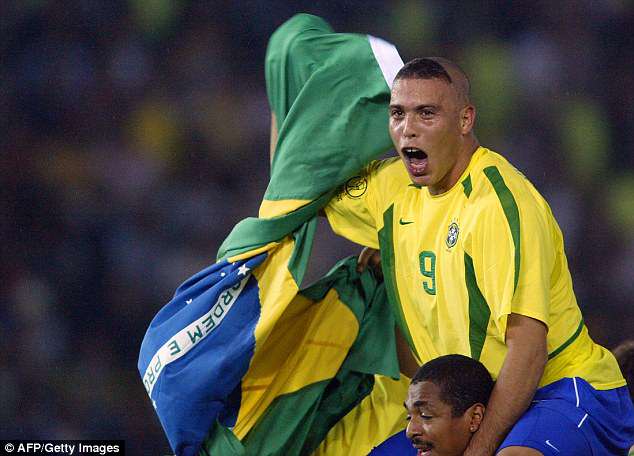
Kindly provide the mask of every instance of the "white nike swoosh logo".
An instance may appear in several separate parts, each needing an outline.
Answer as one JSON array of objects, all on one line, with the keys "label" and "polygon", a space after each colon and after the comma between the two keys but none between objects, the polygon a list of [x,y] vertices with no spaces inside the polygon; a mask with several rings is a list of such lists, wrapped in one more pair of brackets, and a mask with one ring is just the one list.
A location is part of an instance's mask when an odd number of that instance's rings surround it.
[{"label": "white nike swoosh logo", "polygon": [[545,442],[548,446],[552,448],[558,452],[559,452],[561,451],[557,448],[552,444],[551,444],[549,440],[546,440]]}]

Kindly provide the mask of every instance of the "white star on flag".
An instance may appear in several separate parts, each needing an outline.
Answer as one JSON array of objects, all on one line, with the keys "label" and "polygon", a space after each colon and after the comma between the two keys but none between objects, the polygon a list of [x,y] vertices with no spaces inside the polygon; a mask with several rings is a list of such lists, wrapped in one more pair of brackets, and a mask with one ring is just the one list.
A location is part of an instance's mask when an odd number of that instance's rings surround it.
[{"label": "white star on flag", "polygon": [[251,270],[245,265],[247,264],[244,264],[238,268],[238,275],[246,275],[249,270]]}]

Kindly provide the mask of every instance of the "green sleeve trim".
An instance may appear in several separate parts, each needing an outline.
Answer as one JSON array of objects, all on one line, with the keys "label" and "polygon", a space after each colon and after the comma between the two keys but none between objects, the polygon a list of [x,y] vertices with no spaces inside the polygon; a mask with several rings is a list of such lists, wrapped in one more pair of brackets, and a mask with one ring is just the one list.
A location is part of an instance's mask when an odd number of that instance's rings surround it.
[{"label": "green sleeve trim", "polygon": [[461,183],[463,187],[464,192],[467,198],[469,198],[472,191],[472,184],[470,175],[468,175]]},{"label": "green sleeve trim", "polygon": [[402,333],[408,342],[409,346],[419,359],[421,359],[417,352],[403,313],[396,278],[393,242],[393,204],[383,213],[384,224],[383,228],[378,232],[379,243],[381,256],[381,262],[388,299],[391,305],[395,319]]},{"label": "green sleeve trim", "polygon": [[584,320],[582,318],[576,330],[572,336],[556,349],[548,355],[548,360],[552,359],[558,355],[577,339],[581,332],[583,328],[584,324]]},{"label": "green sleeve trim", "polygon": [[485,299],[478,286],[472,259],[466,252],[464,256],[465,264],[465,279],[469,300],[469,341],[471,353],[471,357],[476,360],[479,360],[486,337],[487,329],[491,313],[490,309]]},{"label": "green sleeve trim", "polygon": [[491,183],[501,203],[505,215],[511,231],[515,251],[514,256],[515,271],[514,276],[514,291],[516,290],[519,276],[520,266],[520,230],[519,209],[513,195],[505,183],[498,169],[494,165],[484,169],[485,174]]}]

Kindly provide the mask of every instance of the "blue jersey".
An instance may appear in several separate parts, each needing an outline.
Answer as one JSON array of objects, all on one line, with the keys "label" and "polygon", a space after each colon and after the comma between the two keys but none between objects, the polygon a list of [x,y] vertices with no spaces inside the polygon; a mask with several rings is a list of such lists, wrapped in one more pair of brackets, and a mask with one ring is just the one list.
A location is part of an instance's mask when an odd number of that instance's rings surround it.
[{"label": "blue jersey", "polygon": [[597,390],[580,378],[564,378],[554,383],[538,389],[530,407],[515,425],[502,444],[499,449],[511,446],[521,446],[533,448],[547,456],[552,455],[619,455],[626,456],[630,447],[634,442],[634,410],[627,386],[609,390]]}]

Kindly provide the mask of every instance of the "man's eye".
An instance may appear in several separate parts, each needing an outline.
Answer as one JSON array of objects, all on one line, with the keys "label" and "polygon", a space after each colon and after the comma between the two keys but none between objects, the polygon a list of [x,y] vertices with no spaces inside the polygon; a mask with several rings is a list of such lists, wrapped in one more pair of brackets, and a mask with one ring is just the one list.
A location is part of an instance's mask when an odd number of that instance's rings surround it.
[{"label": "man's eye", "polygon": [[429,117],[433,115],[435,113],[431,110],[422,110],[421,113],[422,116],[425,117]]},{"label": "man's eye", "polygon": [[434,416],[426,415],[423,413],[420,414],[420,415],[423,420],[431,420],[433,417]]},{"label": "man's eye", "polygon": [[403,114],[404,113],[400,110],[392,110],[391,112],[391,116],[394,117],[401,117]]}]

